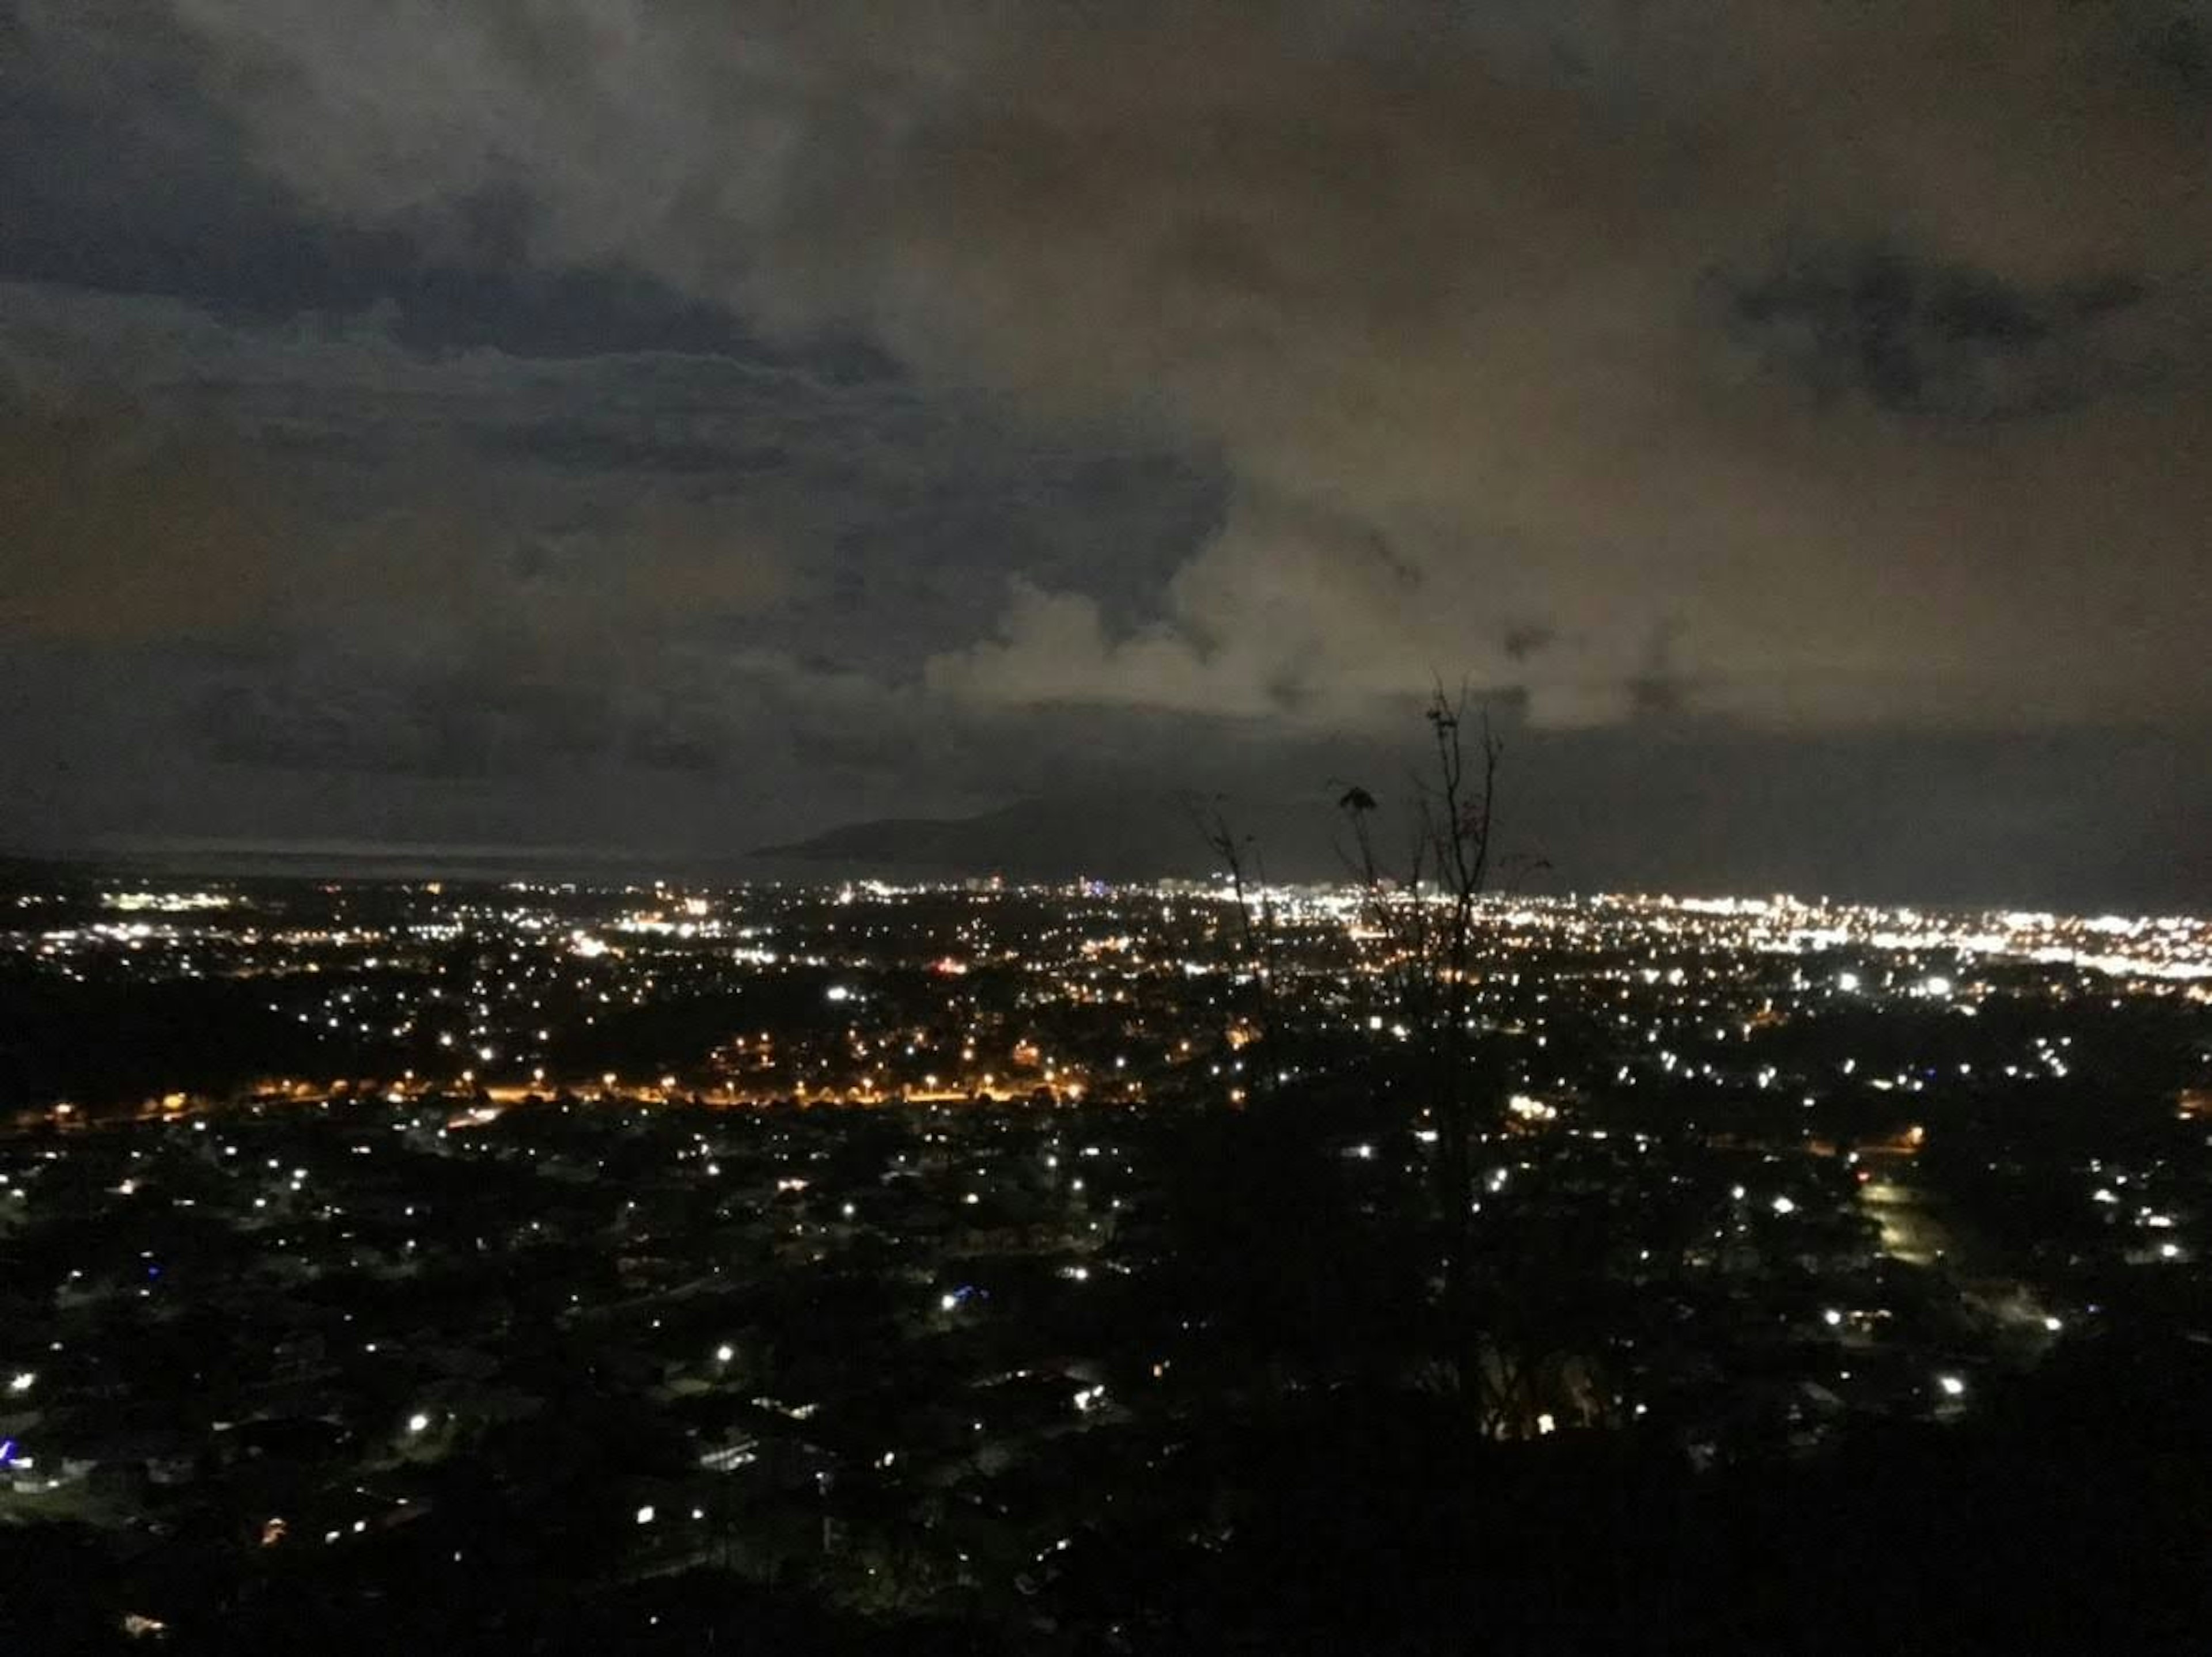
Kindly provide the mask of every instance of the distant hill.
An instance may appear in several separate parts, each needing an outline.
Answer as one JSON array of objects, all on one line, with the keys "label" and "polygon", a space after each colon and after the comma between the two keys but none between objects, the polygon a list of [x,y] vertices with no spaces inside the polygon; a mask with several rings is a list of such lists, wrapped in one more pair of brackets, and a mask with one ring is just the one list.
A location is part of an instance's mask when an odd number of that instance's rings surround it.
[{"label": "distant hill", "polygon": [[755,858],[837,867],[840,873],[895,868],[933,874],[1002,874],[1022,879],[1054,879],[1082,875],[1124,879],[1204,874],[1213,862],[1178,799],[1164,796],[1031,799],[963,819],[890,818],[849,823],[798,842],[757,848]]}]

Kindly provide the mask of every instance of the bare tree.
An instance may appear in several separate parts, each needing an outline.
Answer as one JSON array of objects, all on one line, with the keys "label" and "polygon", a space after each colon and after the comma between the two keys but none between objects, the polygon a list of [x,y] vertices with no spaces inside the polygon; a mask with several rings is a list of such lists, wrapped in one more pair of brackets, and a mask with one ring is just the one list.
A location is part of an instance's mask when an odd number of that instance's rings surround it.
[{"label": "bare tree", "polygon": [[[1267,1091],[1276,956],[1276,927],[1272,897],[1265,881],[1263,861],[1256,836],[1238,831],[1230,820],[1223,798],[1186,795],[1182,803],[1195,829],[1229,876],[1236,913],[1235,956],[1240,970],[1233,976],[1250,979],[1249,1015],[1257,1053],[1251,1070],[1250,1092],[1255,1102]],[[1225,1007],[1228,1037],[1239,1013],[1233,991]]]},{"label": "bare tree", "polygon": [[1493,1390],[1495,1363],[1487,1362],[1478,1329],[1473,1220],[1476,1199],[1474,1152],[1480,1126],[1495,1118],[1504,1088],[1473,1015],[1474,966],[1482,896],[1494,872],[1494,803],[1502,745],[1480,713],[1470,732],[1468,690],[1449,695],[1439,682],[1424,713],[1431,740],[1427,769],[1413,779],[1403,862],[1393,871],[1376,843],[1378,801],[1364,787],[1343,785],[1337,808],[1347,825],[1351,843],[1341,850],[1363,893],[1362,907],[1380,974],[1394,994],[1407,1039],[1414,1043],[1419,1089],[1437,1134],[1433,1172],[1442,1269],[1445,1357],[1466,1393],[1480,1397]]}]

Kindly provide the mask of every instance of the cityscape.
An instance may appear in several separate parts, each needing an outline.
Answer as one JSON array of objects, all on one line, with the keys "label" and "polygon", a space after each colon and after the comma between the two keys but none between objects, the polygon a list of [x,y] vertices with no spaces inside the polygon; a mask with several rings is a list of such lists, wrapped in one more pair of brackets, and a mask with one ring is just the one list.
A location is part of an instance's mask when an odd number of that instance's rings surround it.
[{"label": "cityscape", "polygon": [[2212,1636],[2212,0],[0,0],[0,1657],[2203,1657]]},{"label": "cityscape", "polygon": [[[790,886],[235,880],[191,885],[52,869],[13,881],[0,952],[9,1018],[0,1198],[5,1285],[0,1509],[10,1551],[69,1585],[47,1637],[216,1649],[434,1636],[451,1648],[695,1649],[703,1627],[806,1649],[1175,1650],[1238,1638],[1342,1639],[1394,1563],[1338,1557],[1268,1613],[1243,1605],[1251,1571],[1279,1571],[1349,1448],[1396,1469],[1358,1499],[1419,1502],[1412,1466],[1461,1466],[1487,1502],[1566,1504],[1626,1466],[1692,1506],[1747,1478],[1873,1483],[2074,1409],[2136,1355],[2212,1341],[2212,921],[1885,909],[1777,898],[1484,897],[1465,1003],[1480,1077],[1469,1236],[1480,1266],[1472,1357],[1440,1357],[1431,1187],[1443,1150],[1391,928],[1357,886],[1245,887],[1215,880]],[[1522,1599],[1529,1584],[1472,1570],[1420,1584],[1406,1629]]]}]

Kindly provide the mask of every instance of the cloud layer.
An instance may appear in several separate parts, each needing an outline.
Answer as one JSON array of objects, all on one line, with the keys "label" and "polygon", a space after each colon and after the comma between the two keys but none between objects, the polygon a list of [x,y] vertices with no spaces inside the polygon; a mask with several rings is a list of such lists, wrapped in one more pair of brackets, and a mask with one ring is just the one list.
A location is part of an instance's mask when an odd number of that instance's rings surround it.
[{"label": "cloud layer", "polygon": [[[2212,719],[2212,214],[2205,213],[2212,21],[2195,1],[1474,0],[1383,9],[1343,0],[912,1],[431,0],[6,0],[0,21],[33,88],[0,165],[26,228],[0,262],[9,542],[0,628],[40,655],[14,693],[27,709],[65,682],[155,746],[132,687],[163,683],[185,746],[220,767],[368,778],[415,835],[490,835],[522,809],[497,778],[622,777],[693,826],[733,810],[775,838],[845,811],[951,809],[1185,762],[1267,786],[1390,729],[1432,672],[1468,676],[1510,722],[1589,756],[1656,736],[1740,756],[1903,744],[1898,779],[1987,764],[1992,741],[2203,758]],[[561,837],[613,832],[572,792]]]},{"label": "cloud layer", "polygon": [[1628,717],[1662,630],[1695,706],[1760,721],[1976,723],[2163,715],[2205,701],[2200,610],[2204,523],[2211,521],[2203,86],[2178,49],[2197,15],[2162,3],[1493,4],[1375,10],[1339,3],[939,7],[532,3],[470,8],[175,0],[201,71],[272,172],[328,213],[465,241],[499,215],[527,257],[557,265],[620,260],[787,328],[859,327],[936,379],[1020,392],[1040,411],[1149,419],[1226,458],[1237,510],[1127,629],[1093,622],[1091,604],[1125,584],[1110,561],[1062,586],[1018,584],[989,637],[942,652],[927,682],[945,695],[1342,715],[1438,664],[1522,692],[1539,721],[1576,724]]}]

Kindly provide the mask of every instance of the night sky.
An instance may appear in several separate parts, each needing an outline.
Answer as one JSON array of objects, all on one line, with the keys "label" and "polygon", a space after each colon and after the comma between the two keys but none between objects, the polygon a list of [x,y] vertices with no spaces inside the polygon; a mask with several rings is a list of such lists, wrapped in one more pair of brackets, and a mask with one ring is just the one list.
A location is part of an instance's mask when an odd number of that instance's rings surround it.
[{"label": "night sky", "polygon": [[1463,3],[757,0],[0,0],[0,846],[71,854],[200,847],[515,848],[707,859],[870,818],[965,814],[1042,797],[1152,835],[1178,787],[1225,789],[1310,872],[1333,777],[1398,787],[1431,676],[1469,678],[1507,736],[1509,828],[1574,889],[1640,886],[2148,908],[2212,905],[2212,6],[2197,0],[1463,0]]}]

